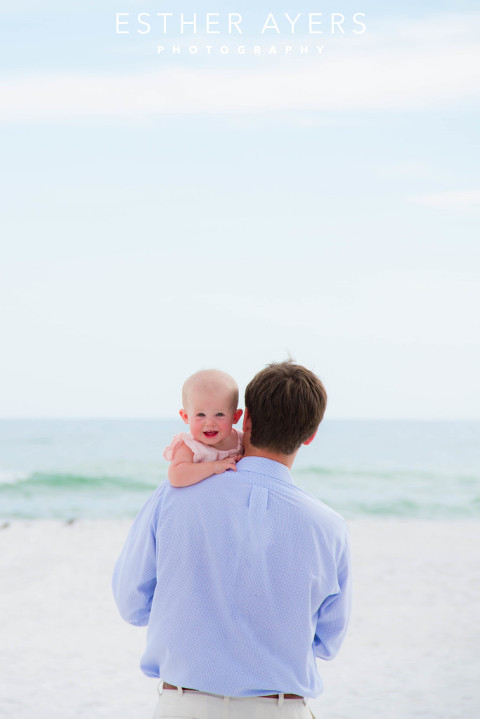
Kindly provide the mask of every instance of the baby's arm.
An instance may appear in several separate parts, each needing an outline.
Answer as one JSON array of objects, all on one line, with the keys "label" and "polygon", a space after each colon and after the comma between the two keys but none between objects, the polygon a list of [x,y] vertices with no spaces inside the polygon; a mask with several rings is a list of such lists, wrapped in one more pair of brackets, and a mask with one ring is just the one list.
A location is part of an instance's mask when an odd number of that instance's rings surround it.
[{"label": "baby's arm", "polygon": [[236,470],[236,457],[227,458],[227,459],[208,462],[193,463],[193,452],[183,443],[175,452],[173,459],[168,470],[168,478],[172,486],[177,487],[183,487],[190,486],[199,482],[214,474],[219,474],[229,469]]}]

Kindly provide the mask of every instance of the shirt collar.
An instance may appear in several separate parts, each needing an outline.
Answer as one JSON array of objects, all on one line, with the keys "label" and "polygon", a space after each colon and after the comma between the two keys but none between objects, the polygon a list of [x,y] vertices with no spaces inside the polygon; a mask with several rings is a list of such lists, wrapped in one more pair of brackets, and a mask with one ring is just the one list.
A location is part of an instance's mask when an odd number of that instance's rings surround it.
[{"label": "shirt collar", "polygon": [[243,471],[252,472],[270,477],[275,479],[280,480],[293,484],[293,480],[289,469],[283,464],[267,458],[258,456],[248,456],[242,458],[237,464],[237,468]]}]

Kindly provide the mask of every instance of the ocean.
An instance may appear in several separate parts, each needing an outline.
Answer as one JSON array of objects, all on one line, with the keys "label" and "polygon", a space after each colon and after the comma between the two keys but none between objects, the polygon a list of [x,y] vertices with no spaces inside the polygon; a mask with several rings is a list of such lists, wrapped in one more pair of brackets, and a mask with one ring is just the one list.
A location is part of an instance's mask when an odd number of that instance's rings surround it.
[{"label": "ocean", "polygon": [[[301,448],[293,469],[294,482],[349,519],[363,517],[388,517],[426,519],[480,519],[480,422],[443,422],[384,420],[324,420],[313,444]],[[167,476],[167,464],[162,457],[163,448],[168,444],[173,434],[186,429],[180,420],[39,420],[0,420],[0,520],[5,521],[16,519],[112,519],[134,517],[146,499]]]}]

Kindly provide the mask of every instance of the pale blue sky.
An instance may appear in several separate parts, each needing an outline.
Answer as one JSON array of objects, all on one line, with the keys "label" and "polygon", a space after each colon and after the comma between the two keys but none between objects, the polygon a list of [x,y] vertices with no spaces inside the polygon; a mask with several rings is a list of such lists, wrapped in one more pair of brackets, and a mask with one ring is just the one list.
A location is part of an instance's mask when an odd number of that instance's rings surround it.
[{"label": "pale blue sky", "polygon": [[[156,56],[157,37],[114,36],[114,13],[166,10],[159,2],[117,2],[63,3],[16,2],[15,10],[1,10],[0,59],[2,66],[0,117],[2,177],[0,318],[2,330],[0,416],[172,416],[177,412],[183,378],[201,367],[217,366],[235,375],[241,387],[266,363],[290,355],[319,372],[330,394],[329,417],[479,418],[479,244],[480,190],[479,165],[480,15],[471,2],[402,3],[346,2],[321,7],[323,12],[366,12],[367,31],[363,36],[325,37],[322,57],[281,57],[281,48],[293,40],[286,34],[267,40],[278,47],[280,56]],[[246,27],[257,28],[267,13],[319,11],[294,1],[273,6],[241,2],[228,8],[244,15]],[[221,6],[188,1],[174,12],[223,12]],[[249,48],[263,39],[248,31],[241,41]],[[239,45],[223,34],[213,42]],[[293,42],[315,44],[304,34]],[[193,39],[202,49],[207,41],[200,35]],[[171,35],[164,42],[191,42]]]}]

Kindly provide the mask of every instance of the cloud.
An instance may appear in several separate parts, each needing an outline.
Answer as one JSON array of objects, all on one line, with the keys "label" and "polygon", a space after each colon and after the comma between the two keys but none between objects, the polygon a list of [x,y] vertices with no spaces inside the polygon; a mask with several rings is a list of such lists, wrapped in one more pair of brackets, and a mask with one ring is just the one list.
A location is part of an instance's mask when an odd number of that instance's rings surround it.
[{"label": "cloud", "polygon": [[461,191],[437,193],[421,195],[411,198],[412,202],[434,209],[460,211],[473,210],[480,210],[480,190],[469,190],[467,191]]},{"label": "cloud", "polygon": [[[390,110],[417,110],[449,106],[453,103],[474,98],[480,90],[480,45],[472,40],[464,41],[461,28],[470,39],[472,23],[479,26],[477,13],[468,25],[466,17],[448,22],[432,19],[427,43],[417,22],[389,27],[390,37],[378,31],[353,47],[346,43],[331,48],[327,43],[323,56],[303,58],[269,58],[268,66],[259,59],[259,67],[251,67],[251,58],[230,56],[223,68],[220,54],[215,68],[201,67],[199,58],[186,56],[168,57],[169,66],[154,72],[140,72],[128,74],[75,73],[23,75],[4,80],[0,95],[0,117],[4,122],[109,118],[143,119],[157,115],[183,113],[251,113],[288,110],[356,112]],[[159,67],[166,62],[163,55],[158,61]]]}]

